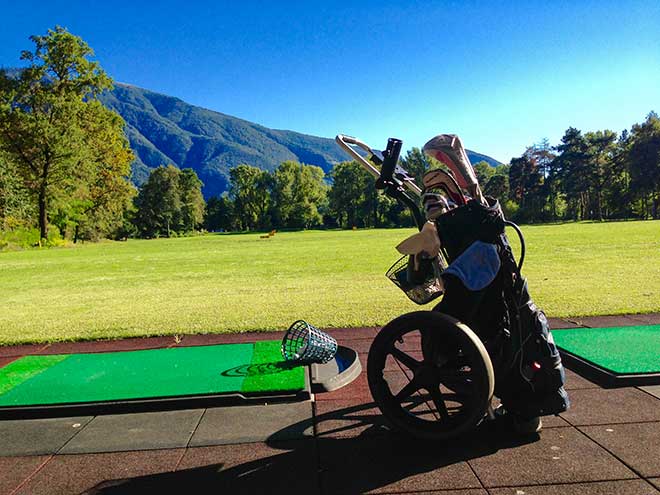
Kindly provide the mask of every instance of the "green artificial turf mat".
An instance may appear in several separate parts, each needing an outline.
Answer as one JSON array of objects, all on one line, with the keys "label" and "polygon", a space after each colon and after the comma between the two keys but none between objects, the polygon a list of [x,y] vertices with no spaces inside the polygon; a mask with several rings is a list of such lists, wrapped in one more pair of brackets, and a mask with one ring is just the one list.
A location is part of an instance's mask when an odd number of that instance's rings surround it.
[{"label": "green artificial turf mat", "polygon": [[261,391],[266,387],[279,386],[285,389],[293,386],[296,390],[300,390],[304,388],[304,374],[300,372],[301,366],[293,366],[283,361],[281,351],[281,343],[278,341],[266,341],[254,343],[254,352],[252,357],[251,366],[247,373],[242,386],[242,391],[248,393]]},{"label": "green artificial turf mat", "polygon": [[287,367],[279,352],[279,342],[261,342],[256,344],[251,343],[106,353],[24,357],[0,369],[0,406],[24,406],[116,401],[152,398],[250,392],[294,392],[303,390],[305,383],[303,366]]},{"label": "green artificial turf mat", "polygon": [[660,325],[642,326],[599,328],[582,328],[559,330],[553,330],[554,339],[558,347],[594,364],[600,367],[618,374],[639,374],[660,372]]},{"label": "green artificial turf mat", "polygon": [[66,355],[49,355],[47,356],[28,356],[14,362],[0,371],[0,396],[17,386],[69,357]]}]

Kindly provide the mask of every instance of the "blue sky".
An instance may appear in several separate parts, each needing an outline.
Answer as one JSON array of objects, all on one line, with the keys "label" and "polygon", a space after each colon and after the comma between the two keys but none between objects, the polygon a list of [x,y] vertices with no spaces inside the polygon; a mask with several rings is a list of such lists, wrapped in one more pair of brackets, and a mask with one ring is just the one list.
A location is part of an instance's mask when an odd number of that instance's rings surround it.
[{"label": "blue sky", "polygon": [[253,2],[249,1],[179,2],[10,1],[0,0],[3,17],[0,33],[0,66],[17,66],[20,50],[33,48],[28,35],[43,34],[58,23],[86,40],[94,49],[101,66],[117,81],[125,82],[181,98],[185,101],[272,127],[331,137],[340,132],[361,137],[378,149],[392,136],[404,139],[404,147],[421,146],[436,133],[459,133],[467,147],[507,162],[544,137],[555,145],[569,125],[586,131],[610,128],[618,132],[642,120],[650,110],[660,111],[660,1],[556,1],[550,2],[396,1],[332,2]]}]

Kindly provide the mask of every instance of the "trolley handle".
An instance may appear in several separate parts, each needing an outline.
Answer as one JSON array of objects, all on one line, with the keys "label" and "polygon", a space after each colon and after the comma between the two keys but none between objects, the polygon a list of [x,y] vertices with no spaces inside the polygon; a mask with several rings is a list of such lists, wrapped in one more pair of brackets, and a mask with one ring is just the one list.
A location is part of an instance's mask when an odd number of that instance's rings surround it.
[{"label": "trolley handle", "polygon": [[[365,143],[354,137],[340,134],[336,136],[336,142],[368,172],[376,179],[377,185],[383,185],[393,182],[397,169],[401,170],[397,165],[398,160],[401,149],[401,141],[393,139],[388,140],[388,148],[381,158],[380,153],[372,149]],[[421,189],[411,180],[402,180],[404,187],[416,196],[421,198]],[[369,159],[373,160],[378,164],[383,164],[380,171],[369,161],[349,145],[357,146],[366,152]],[[398,150],[395,142],[393,143],[390,150],[390,141],[399,141]]]},{"label": "trolley handle", "polygon": [[395,138],[389,138],[386,150],[383,154],[383,160],[380,175],[376,182],[376,189],[384,189],[395,182],[394,177],[395,168],[397,165],[402,146],[402,141]]}]

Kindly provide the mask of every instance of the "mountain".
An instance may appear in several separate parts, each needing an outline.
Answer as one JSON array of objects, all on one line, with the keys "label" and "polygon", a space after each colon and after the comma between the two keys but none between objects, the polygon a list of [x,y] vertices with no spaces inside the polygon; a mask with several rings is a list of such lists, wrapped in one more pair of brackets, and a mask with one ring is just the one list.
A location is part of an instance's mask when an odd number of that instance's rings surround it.
[{"label": "mountain", "polygon": [[146,180],[150,169],[165,164],[171,163],[181,168],[192,167],[205,184],[203,192],[205,196],[219,195],[227,189],[230,169],[243,162],[272,172],[282,161],[292,160],[320,166],[327,172],[331,170],[334,164],[347,159],[343,152],[332,139],[323,138],[282,130],[275,130],[234,117],[188,104],[177,98],[124,84],[116,84],[114,90],[103,95],[101,99],[104,104],[119,113],[126,121],[128,138],[137,158],[133,167],[134,181],[139,184]]},{"label": "mountain", "polygon": [[495,159],[487,155],[475,152],[470,150],[466,150],[470,161],[473,165],[483,161],[487,162],[490,166],[495,167],[503,164]]},{"label": "mountain", "polygon": [[[204,184],[203,193],[206,198],[221,194],[228,189],[229,169],[243,162],[272,172],[282,161],[292,160],[319,166],[327,173],[331,171],[334,165],[349,158],[332,139],[313,136],[285,130],[275,130],[235,117],[188,104],[180,99],[123,83],[115,83],[115,88],[99,97],[106,106],[118,112],[126,122],[126,133],[136,157],[133,167],[133,181],[140,186],[147,178],[151,169],[170,163],[181,168],[193,168]],[[476,163],[483,160],[494,166],[499,165],[498,161],[488,156],[467,150],[471,162]],[[22,69],[12,68],[0,68],[11,77],[18,77]]]},{"label": "mountain", "polygon": [[[126,133],[136,157],[133,167],[133,180],[138,186],[146,180],[152,168],[171,163],[180,168],[192,167],[204,183],[204,197],[219,195],[228,189],[229,169],[243,162],[272,172],[282,161],[292,160],[319,166],[326,172],[330,172],[335,164],[348,159],[346,155],[332,139],[313,136],[285,130],[275,130],[238,118],[188,104],[179,99],[126,84],[116,83],[113,91],[104,93],[100,98],[106,106],[118,112],[126,122]],[[467,151],[473,163],[484,159],[493,165],[499,162],[489,157]],[[20,69],[5,68],[5,73],[12,77],[18,77]]]}]

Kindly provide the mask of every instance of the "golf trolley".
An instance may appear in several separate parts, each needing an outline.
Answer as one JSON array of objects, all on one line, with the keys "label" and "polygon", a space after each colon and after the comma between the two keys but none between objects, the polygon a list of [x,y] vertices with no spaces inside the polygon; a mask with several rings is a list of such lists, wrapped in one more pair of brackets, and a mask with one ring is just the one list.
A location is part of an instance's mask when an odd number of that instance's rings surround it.
[{"label": "golf trolley", "polygon": [[[418,437],[442,440],[454,437],[472,429],[486,417],[494,418],[493,397],[497,397],[509,416],[521,424],[538,421],[538,417],[565,411],[570,404],[563,388],[564,371],[545,316],[531,300],[521,271],[524,260],[525,242],[520,228],[505,219],[497,200],[483,196],[460,139],[453,135],[440,135],[425,144],[424,152],[447,167],[425,173],[423,190],[398,163],[402,142],[391,138],[382,154],[355,138],[338,134],[336,142],[376,179],[376,187],[409,209],[420,232],[396,247],[404,255],[386,274],[414,303],[425,304],[443,295],[433,310],[407,313],[391,321],[380,330],[370,347],[367,366],[369,388],[376,404],[386,419],[397,429]],[[513,228],[520,238],[521,254],[516,262],[505,232],[506,225]]]}]

